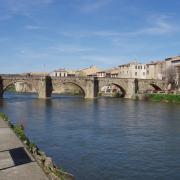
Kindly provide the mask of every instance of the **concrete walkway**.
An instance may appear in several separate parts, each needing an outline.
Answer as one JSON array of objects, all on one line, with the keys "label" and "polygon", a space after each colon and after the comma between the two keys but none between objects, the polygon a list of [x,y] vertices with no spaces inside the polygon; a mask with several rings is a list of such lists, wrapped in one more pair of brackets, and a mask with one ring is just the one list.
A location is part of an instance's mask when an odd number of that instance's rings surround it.
[{"label": "concrete walkway", "polygon": [[7,123],[1,119],[0,120],[0,180],[49,180],[43,171],[38,165],[23,145],[21,141],[17,138],[13,131],[9,128]]}]

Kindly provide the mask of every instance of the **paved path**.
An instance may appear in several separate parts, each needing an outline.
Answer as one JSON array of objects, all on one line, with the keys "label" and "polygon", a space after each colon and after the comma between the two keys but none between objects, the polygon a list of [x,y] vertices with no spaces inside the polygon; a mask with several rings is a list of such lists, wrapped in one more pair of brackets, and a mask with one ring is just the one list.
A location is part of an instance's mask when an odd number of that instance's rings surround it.
[{"label": "paved path", "polygon": [[6,122],[1,119],[0,120],[0,180],[48,180],[47,176],[45,174],[25,148],[22,143],[16,136],[13,131],[9,128]]}]

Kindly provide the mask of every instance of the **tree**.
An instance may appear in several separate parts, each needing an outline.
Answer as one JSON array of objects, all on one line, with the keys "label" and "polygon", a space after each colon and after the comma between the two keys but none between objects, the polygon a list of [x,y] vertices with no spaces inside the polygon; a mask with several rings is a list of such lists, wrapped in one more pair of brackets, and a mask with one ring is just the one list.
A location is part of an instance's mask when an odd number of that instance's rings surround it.
[{"label": "tree", "polygon": [[175,67],[172,66],[168,68],[166,72],[166,78],[169,84],[171,84],[172,89],[176,88],[177,81],[176,83],[177,79],[176,81],[176,71]]}]

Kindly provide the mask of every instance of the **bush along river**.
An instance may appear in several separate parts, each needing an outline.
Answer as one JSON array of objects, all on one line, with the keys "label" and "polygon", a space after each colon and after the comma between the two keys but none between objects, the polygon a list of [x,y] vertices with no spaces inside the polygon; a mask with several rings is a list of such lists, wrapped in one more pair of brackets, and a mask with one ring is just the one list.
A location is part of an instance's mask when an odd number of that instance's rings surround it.
[{"label": "bush along river", "polygon": [[96,100],[85,100],[79,97],[61,96],[54,96],[50,100],[38,100],[35,94],[26,94],[6,93],[3,100],[0,100],[0,111],[5,113],[14,124],[20,122],[25,127],[25,132],[29,139],[54,160],[57,165],[62,167],[66,171],[74,175],[77,180],[132,180],[136,179],[141,180],[167,179],[180,180],[180,175],[179,171],[180,157],[180,104],[156,102],[137,101],[115,98],[100,98]]},{"label": "bush along river", "polygon": [[[0,121],[4,121],[6,126],[6,130],[7,128],[11,128],[15,134],[21,141],[23,146],[31,155],[37,163],[41,168],[46,175],[45,177],[44,174],[41,174],[41,170],[34,166],[34,170],[31,167],[31,176],[34,173],[37,173],[35,177],[33,176],[33,178],[38,179],[36,178],[55,180],[74,180],[74,176],[73,175],[66,172],[65,172],[55,165],[52,160],[51,157],[47,157],[45,153],[38,148],[34,143],[32,143],[26,135],[24,131],[24,127],[23,124],[12,124],[8,117],[4,114],[5,113],[0,112]],[[19,164],[13,167],[11,166],[7,168],[13,168],[13,170],[18,171],[16,172],[15,176],[13,173],[13,177],[16,179],[23,178],[23,175],[20,173],[17,173],[18,172],[20,171],[20,169],[18,170],[16,168],[16,166],[21,165]],[[19,142],[17,139],[13,144],[15,145],[16,153],[17,153],[17,145]],[[16,160],[16,161],[23,162],[22,159],[22,157],[18,157],[17,155]],[[29,155],[27,155],[26,159],[26,161],[23,161],[27,163],[28,162],[28,158],[30,159]],[[3,177],[7,174],[9,172],[4,172]],[[27,170],[28,167],[26,165],[26,169],[24,166],[24,171]],[[24,156],[23,150],[20,155],[23,156]],[[4,124],[2,124],[2,129],[4,128]],[[6,179],[11,178],[9,179],[13,178],[11,176]],[[22,169],[23,163],[22,162],[21,166]],[[11,135],[11,138],[13,138],[13,135]],[[4,146],[8,146],[7,144]],[[2,169],[0,169],[0,170],[4,170]],[[6,160],[7,161],[8,157]]]}]

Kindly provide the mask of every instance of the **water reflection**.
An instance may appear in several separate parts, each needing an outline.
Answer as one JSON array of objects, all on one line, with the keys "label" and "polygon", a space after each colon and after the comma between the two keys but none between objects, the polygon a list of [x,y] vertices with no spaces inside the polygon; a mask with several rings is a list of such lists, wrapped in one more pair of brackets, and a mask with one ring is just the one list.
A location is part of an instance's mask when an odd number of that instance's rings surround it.
[{"label": "water reflection", "polygon": [[180,179],[179,171],[180,157],[180,110],[180,105],[174,104],[147,102],[142,102],[120,99],[101,98],[97,100],[87,100],[77,97],[68,97],[56,96],[51,99],[45,100],[38,100],[34,94],[24,95],[7,94],[6,98],[0,101],[0,110],[8,114],[11,118],[13,122],[17,122],[20,118],[26,122],[26,132],[35,143],[41,148],[46,151],[48,155],[52,156],[58,165],[62,165],[63,168],[74,174],[78,180],[97,180],[102,179],[111,180],[128,179],[126,180],[137,179]]}]

